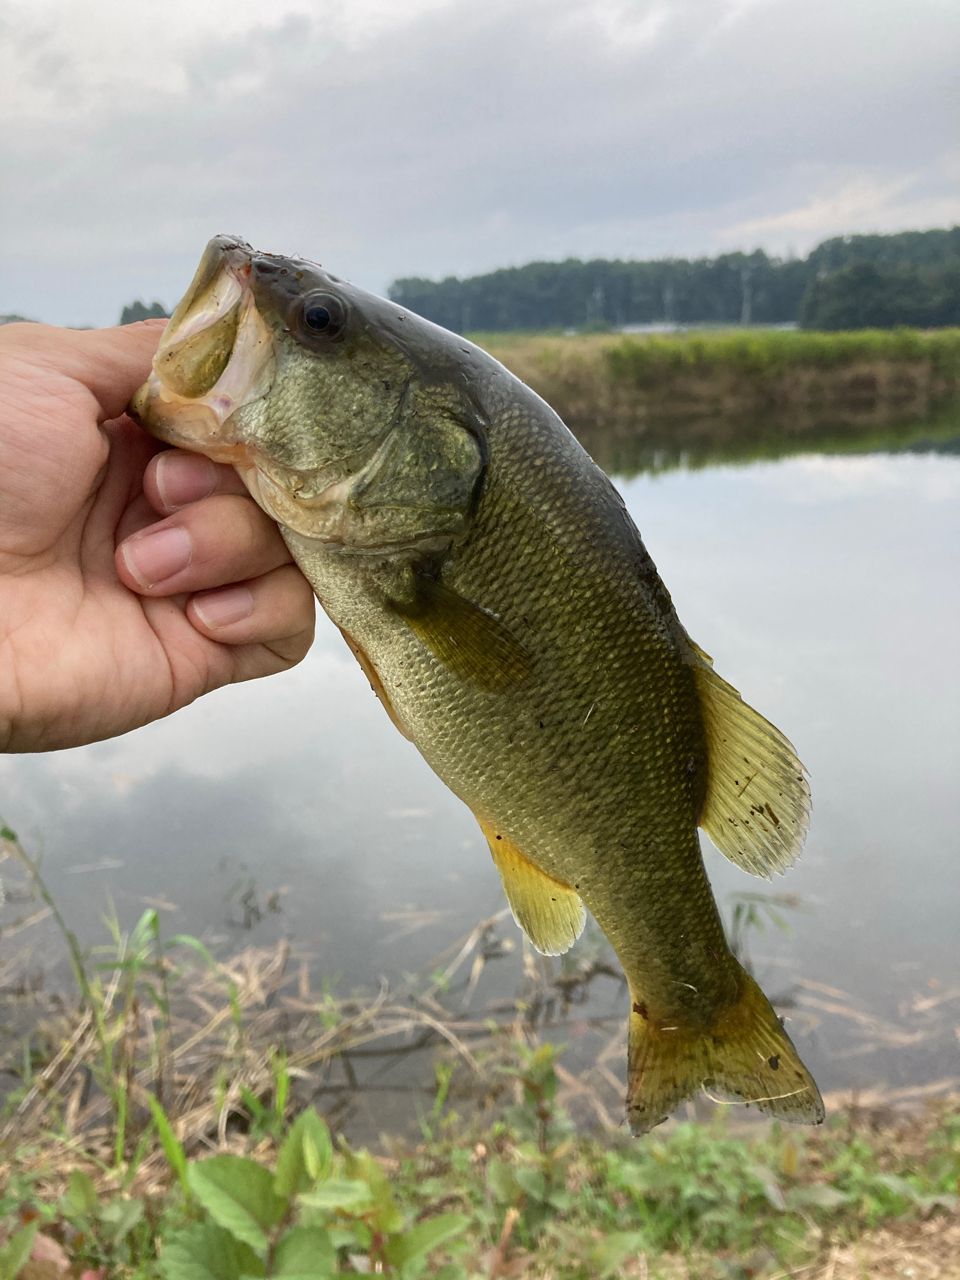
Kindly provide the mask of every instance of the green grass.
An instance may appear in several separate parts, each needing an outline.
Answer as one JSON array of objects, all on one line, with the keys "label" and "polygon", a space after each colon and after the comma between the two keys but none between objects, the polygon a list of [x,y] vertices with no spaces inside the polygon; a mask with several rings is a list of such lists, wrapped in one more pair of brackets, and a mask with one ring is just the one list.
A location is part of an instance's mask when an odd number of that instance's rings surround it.
[{"label": "green grass", "polygon": [[795,369],[830,371],[861,364],[897,364],[929,362],[933,375],[954,378],[960,375],[960,328],[927,332],[899,329],[830,333],[771,330],[711,333],[704,335],[655,335],[643,339],[627,335],[605,346],[604,356],[611,378],[647,388],[681,374],[712,375],[724,370],[752,378],[776,377]]},{"label": "green grass", "polygon": [[497,1258],[511,1274],[556,1280],[591,1280],[620,1275],[748,1277],[813,1266],[850,1244],[869,1258],[872,1232],[895,1221],[908,1240],[910,1228],[949,1227],[956,1210],[960,1157],[960,1108],[944,1105],[921,1120],[884,1128],[858,1128],[855,1116],[837,1117],[822,1133],[758,1126],[754,1136],[734,1135],[722,1118],[709,1125],[685,1123],[641,1140],[577,1135],[552,1100],[557,1086],[554,1045],[521,1052],[510,1071],[518,1082],[518,1100],[497,1122],[482,1129],[440,1106],[436,1134],[420,1145],[386,1141],[388,1154],[377,1157],[333,1139],[322,1119],[310,1109],[293,1120],[253,1119],[242,1147],[189,1162],[171,1130],[163,1140],[169,1165],[148,1193],[130,1193],[130,1171],[109,1173],[77,1155],[70,1168],[45,1168],[36,1151],[11,1151],[0,1197],[0,1276],[38,1231],[62,1246],[64,1260],[77,1270],[103,1269],[107,1277],[162,1277],[166,1280],[238,1280],[244,1276],[326,1276],[371,1271],[412,1279],[423,1274],[454,1280],[493,1275]]},{"label": "green grass", "polygon": [[471,333],[470,338],[510,366],[511,353],[527,360],[533,352],[545,366],[570,358],[593,361],[600,357],[610,378],[647,388],[684,374],[711,375],[724,370],[755,377],[778,376],[791,369],[837,370],[861,363],[902,364],[929,362],[935,375],[952,378],[960,377],[960,329],[914,330],[904,328],[831,333],[801,330],[727,329],[644,335],[564,335],[557,333]]}]

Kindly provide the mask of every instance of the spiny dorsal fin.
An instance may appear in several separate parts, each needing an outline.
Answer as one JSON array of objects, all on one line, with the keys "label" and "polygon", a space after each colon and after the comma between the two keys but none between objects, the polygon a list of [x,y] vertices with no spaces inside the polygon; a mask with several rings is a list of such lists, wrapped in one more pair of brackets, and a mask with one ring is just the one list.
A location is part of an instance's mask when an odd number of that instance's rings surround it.
[{"label": "spiny dorsal fin", "polygon": [[721,853],[745,871],[769,879],[774,871],[782,874],[799,856],[809,823],[810,793],[805,771],[787,737],[740,698],[739,693],[713,671],[711,659],[694,645],[698,658],[694,668],[706,728],[708,751],[708,789],[699,824]]},{"label": "spiny dorsal fin", "polygon": [[569,949],[582,933],[586,919],[586,913],[578,894],[568,885],[551,877],[539,869],[489,823],[478,819],[489,844],[494,861],[501,876],[508,901],[516,921],[528,936],[536,949],[544,955],[560,955]]},{"label": "spiny dorsal fin", "polygon": [[530,655],[501,620],[493,614],[430,577],[416,574],[413,581],[414,595],[411,601],[389,601],[389,607],[403,619],[440,662],[459,677],[489,691],[500,692],[526,678],[533,671]]}]

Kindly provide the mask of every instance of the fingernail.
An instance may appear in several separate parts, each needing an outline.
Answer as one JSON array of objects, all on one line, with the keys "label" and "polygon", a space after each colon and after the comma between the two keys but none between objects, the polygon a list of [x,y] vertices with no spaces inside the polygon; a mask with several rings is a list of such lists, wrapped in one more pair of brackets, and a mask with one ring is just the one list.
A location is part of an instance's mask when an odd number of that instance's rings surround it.
[{"label": "fingernail", "polygon": [[127,568],[140,585],[146,588],[153,588],[188,566],[192,558],[192,547],[189,536],[182,527],[169,527],[158,531],[133,537],[122,545],[121,550]]},{"label": "fingernail", "polygon": [[212,630],[224,627],[248,617],[253,612],[253,596],[248,588],[236,586],[194,597],[193,602],[195,611],[205,626]]},{"label": "fingernail", "polygon": [[216,485],[217,475],[215,465],[203,455],[192,455],[171,450],[160,454],[157,461],[155,479],[160,498],[166,509],[177,509],[210,495]]}]

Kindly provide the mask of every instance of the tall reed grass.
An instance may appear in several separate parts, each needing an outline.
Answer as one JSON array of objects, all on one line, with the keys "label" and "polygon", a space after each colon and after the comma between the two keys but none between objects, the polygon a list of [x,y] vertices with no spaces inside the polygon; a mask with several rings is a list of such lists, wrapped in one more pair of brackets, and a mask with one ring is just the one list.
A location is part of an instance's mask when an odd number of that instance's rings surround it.
[{"label": "tall reed grass", "polygon": [[478,335],[484,346],[555,409],[602,468],[621,473],[779,457],[803,451],[847,452],[924,447],[948,448],[960,446],[960,329],[925,332],[903,330],[829,334],[801,331],[726,331],[643,336]]},{"label": "tall reed grass", "polygon": [[604,346],[603,357],[612,379],[648,388],[685,372],[707,377],[725,371],[752,378],[776,378],[788,371],[800,369],[826,371],[847,369],[855,365],[928,364],[933,378],[952,379],[960,378],[960,328],[926,332],[903,329],[829,333],[781,330],[722,331],[708,334],[654,335],[644,339],[627,335]]}]

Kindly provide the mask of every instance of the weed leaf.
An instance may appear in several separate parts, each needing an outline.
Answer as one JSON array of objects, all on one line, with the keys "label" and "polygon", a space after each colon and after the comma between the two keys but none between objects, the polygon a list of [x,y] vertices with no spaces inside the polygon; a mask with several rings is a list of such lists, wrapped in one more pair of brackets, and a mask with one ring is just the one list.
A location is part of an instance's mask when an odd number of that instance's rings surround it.
[{"label": "weed leaf", "polygon": [[273,1276],[296,1277],[328,1277],[336,1272],[336,1253],[328,1233],[319,1227],[295,1227],[284,1233],[275,1250],[272,1272]]},{"label": "weed leaf", "polygon": [[[318,1180],[328,1178],[332,1165],[332,1144],[327,1126],[314,1108],[310,1108],[302,1113],[290,1129],[278,1155],[274,1188],[277,1194],[288,1198]],[[308,1141],[311,1145],[309,1166],[305,1153]]]},{"label": "weed leaf", "polygon": [[176,1136],[162,1106],[154,1096],[148,1093],[148,1099],[167,1160],[171,1167],[177,1174],[185,1195],[189,1199],[191,1192],[187,1171],[187,1162],[183,1148]]},{"label": "weed leaf", "polygon": [[880,1174],[875,1177],[874,1181],[884,1187],[895,1195],[915,1202],[917,1195],[917,1189],[905,1179],[893,1174]]},{"label": "weed leaf", "polygon": [[[0,1252],[0,1280],[14,1280],[30,1256],[39,1223],[35,1221],[13,1236]],[[10,838],[4,832],[4,838]]]},{"label": "weed leaf", "polygon": [[300,1195],[299,1200],[301,1204],[307,1207],[333,1211],[340,1209],[353,1210],[362,1205],[367,1206],[372,1202],[373,1198],[370,1187],[364,1181],[331,1179],[320,1184],[314,1189]]},{"label": "weed leaf", "polygon": [[620,1272],[622,1264],[629,1256],[638,1254],[644,1245],[644,1235],[639,1232],[615,1232],[608,1235],[589,1251],[589,1260],[601,1278],[613,1276]]},{"label": "weed leaf", "polygon": [[249,1159],[231,1155],[219,1155],[188,1165],[188,1177],[193,1193],[217,1224],[231,1232],[237,1240],[245,1242],[258,1253],[264,1253],[269,1245],[264,1231],[275,1226],[282,1218],[288,1203],[274,1194],[272,1174],[266,1168]]},{"label": "weed leaf", "polygon": [[490,1160],[487,1170],[487,1182],[496,1200],[504,1204],[509,1204],[516,1200],[520,1193],[520,1188],[513,1170],[507,1163],[497,1160]]},{"label": "weed leaf", "polygon": [[113,1241],[118,1242],[124,1238],[129,1232],[142,1218],[144,1214],[144,1205],[141,1199],[130,1199],[126,1200],[118,1197],[105,1207],[101,1212],[101,1221],[109,1228]]},{"label": "weed leaf", "polygon": [[766,1198],[774,1208],[783,1211],[786,1207],[786,1202],[782,1191],[773,1173],[767,1166],[755,1165],[751,1171],[756,1179],[761,1182]]},{"label": "weed leaf", "polygon": [[161,1262],[161,1270],[165,1280],[239,1280],[240,1275],[264,1276],[263,1265],[249,1247],[235,1239],[228,1230],[210,1223],[188,1227],[172,1235],[164,1245]]},{"label": "weed leaf", "polygon": [[923,1195],[918,1194],[914,1196],[915,1203],[923,1212],[927,1212],[936,1207],[944,1208],[948,1213],[956,1211],[960,1197],[951,1193],[944,1192],[939,1194]]},{"label": "weed leaf", "polygon": [[397,1267],[422,1259],[432,1250],[463,1232],[469,1224],[469,1220],[464,1214],[450,1213],[432,1218],[391,1239],[385,1249],[387,1260]]},{"label": "weed leaf", "polygon": [[375,1217],[368,1223],[373,1229],[385,1234],[391,1234],[401,1229],[403,1220],[394,1200],[389,1182],[383,1169],[376,1159],[366,1151],[355,1153],[346,1148],[345,1170],[349,1178],[364,1181],[369,1189],[370,1197],[376,1207]]},{"label": "weed leaf", "polygon": [[788,1191],[786,1199],[789,1208],[816,1207],[830,1209],[849,1202],[850,1196],[834,1187],[823,1183],[815,1183],[810,1185],[794,1187]]},{"label": "weed leaf", "polygon": [[98,1206],[99,1199],[96,1187],[91,1176],[77,1167],[70,1171],[68,1187],[65,1197],[67,1210],[72,1215],[77,1216],[91,1212]]},{"label": "weed leaf", "polygon": [[517,1183],[524,1192],[534,1200],[541,1202],[547,1198],[546,1182],[543,1174],[539,1169],[525,1168],[519,1168],[514,1175]]}]

